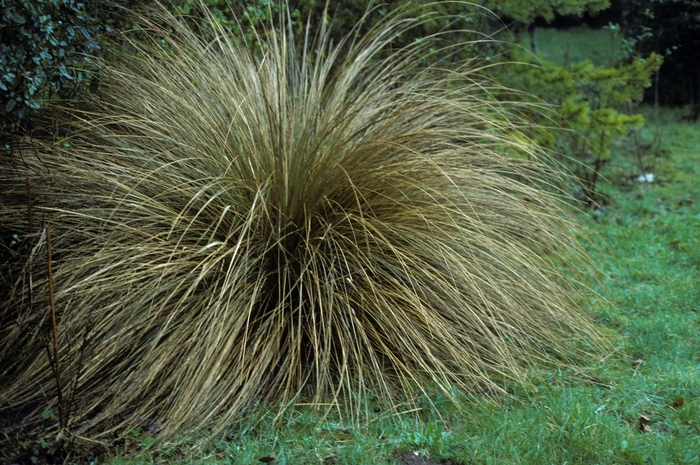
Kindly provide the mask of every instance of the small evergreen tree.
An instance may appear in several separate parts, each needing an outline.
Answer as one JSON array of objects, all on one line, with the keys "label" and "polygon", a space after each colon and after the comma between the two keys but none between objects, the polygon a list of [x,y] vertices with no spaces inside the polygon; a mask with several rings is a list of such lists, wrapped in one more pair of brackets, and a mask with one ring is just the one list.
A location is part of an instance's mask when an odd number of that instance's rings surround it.
[{"label": "small evergreen tree", "polygon": [[[590,205],[596,204],[596,185],[602,168],[609,162],[611,141],[643,125],[644,121],[641,114],[628,114],[630,104],[642,101],[645,88],[649,87],[653,73],[661,67],[662,57],[655,53],[646,58],[633,58],[626,64],[610,67],[597,66],[588,60],[572,66],[557,66],[549,63],[516,65],[504,68],[500,74],[501,80],[509,86],[524,90],[543,99],[557,109],[554,113],[565,130],[554,133],[540,131],[532,136],[542,144],[555,148],[573,160],[571,167],[583,183],[583,192],[578,196]],[[513,48],[511,57],[523,62],[528,61],[528,56]],[[533,118],[537,119],[537,114],[533,114]]]}]

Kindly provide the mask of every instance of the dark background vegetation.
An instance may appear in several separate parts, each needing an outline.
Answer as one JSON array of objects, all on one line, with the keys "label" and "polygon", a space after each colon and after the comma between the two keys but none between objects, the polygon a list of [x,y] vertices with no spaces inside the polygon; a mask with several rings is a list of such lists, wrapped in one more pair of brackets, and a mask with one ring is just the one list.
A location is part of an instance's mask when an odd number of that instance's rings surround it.
[{"label": "dark background vegetation", "polygon": [[[662,105],[697,105],[700,101],[700,3],[690,0],[612,0],[610,7],[594,14],[574,15],[558,15],[549,22],[541,18],[535,19],[535,24],[539,27],[565,28],[586,25],[592,28],[601,28],[611,25],[618,25],[627,41],[631,52],[644,56],[654,52],[664,56],[664,63],[658,75],[659,83],[658,97]],[[645,94],[645,102],[654,102],[654,89],[650,87]]]},{"label": "dark background vegetation", "polygon": [[[5,129],[11,129],[47,101],[76,98],[100,76],[93,57],[108,54],[108,42],[114,31],[131,27],[126,13],[139,8],[140,2],[129,0],[87,0],[83,2],[58,0],[1,0],[0,5],[0,34],[2,41],[0,68],[0,111]],[[467,28],[487,32],[506,26],[515,31],[537,27],[563,28],[585,24],[595,28],[613,25],[618,27],[627,44],[626,59],[649,56],[653,52],[664,56],[664,64],[659,74],[658,98],[661,103],[675,105],[698,105],[700,93],[700,5],[692,0],[615,0],[593,0],[554,2],[543,0],[533,2],[486,0],[478,3],[497,14],[500,21],[482,11],[458,3],[442,2],[438,4],[414,3],[444,16],[412,32],[413,36],[398,39],[406,43],[446,28]],[[364,0],[344,0],[333,2],[328,12],[322,0],[301,0],[290,3],[290,13],[300,36],[308,19],[314,28],[326,22],[338,40],[349,32],[367,9],[368,2]],[[209,10],[229,24],[239,36],[251,39],[250,29],[260,26],[268,16],[268,10],[279,12],[281,3],[263,0],[225,2],[206,0]],[[408,2],[396,0],[380,4],[372,14],[378,18]],[[186,14],[193,13],[191,0],[169,0],[170,8]],[[654,88],[649,88],[644,96],[647,101],[654,101]],[[454,17],[466,19],[464,24],[454,24]],[[372,27],[370,20],[364,27]]]}]

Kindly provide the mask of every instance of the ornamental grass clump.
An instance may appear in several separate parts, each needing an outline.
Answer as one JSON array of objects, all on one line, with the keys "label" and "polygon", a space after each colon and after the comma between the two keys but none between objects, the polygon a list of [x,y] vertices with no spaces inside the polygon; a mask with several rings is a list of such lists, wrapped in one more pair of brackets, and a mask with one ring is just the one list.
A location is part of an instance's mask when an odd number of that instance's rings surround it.
[{"label": "ornamental grass clump", "polygon": [[[34,217],[51,227],[54,297],[58,319],[58,350],[64,390],[74,389],[73,426],[81,435],[125,431],[148,419],[164,440],[197,427],[220,431],[236,416],[260,402],[314,402],[347,406],[358,415],[368,393],[386,405],[405,403],[418,390],[500,390],[509,379],[521,379],[533,363],[570,360],[601,338],[575,302],[575,288],[561,270],[586,263],[557,185],[564,180],[523,137],[515,105],[495,98],[501,91],[469,67],[442,69],[439,61],[425,66],[428,40],[399,51],[388,50],[393,38],[427,18],[395,17],[381,23],[366,36],[332,46],[322,35],[301,45],[271,32],[260,48],[235,46],[212,21],[207,27],[217,38],[208,41],[161,12],[167,30],[141,18],[143,40],[130,43],[131,51],[106,67],[100,91],[88,110],[63,109],[60,123],[70,128],[70,136],[2,172],[3,194],[15,200],[3,213],[6,227],[26,231],[26,205],[21,202],[25,178],[32,178]],[[2,330],[2,395],[17,404],[56,409],[54,372],[44,346],[50,342],[44,233],[36,227],[31,255],[2,309],[7,322]]]}]

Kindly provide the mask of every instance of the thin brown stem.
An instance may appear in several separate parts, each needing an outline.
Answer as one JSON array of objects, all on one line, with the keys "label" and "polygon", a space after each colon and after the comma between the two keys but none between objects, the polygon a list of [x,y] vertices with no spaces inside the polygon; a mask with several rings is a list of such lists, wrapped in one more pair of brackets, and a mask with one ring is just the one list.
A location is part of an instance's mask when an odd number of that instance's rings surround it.
[{"label": "thin brown stem", "polygon": [[[635,143],[635,149],[639,173],[640,177],[644,175],[644,169],[643,158],[640,139],[637,129],[632,129],[633,134]],[[628,101],[628,110],[631,116],[633,112],[632,107],[632,103]]]},{"label": "thin brown stem", "polygon": [[589,183],[589,190],[588,195],[595,206],[595,192],[600,170],[602,168],[603,160],[602,154],[605,137],[605,132],[602,132],[600,140],[600,146],[597,152],[597,156],[593,172],[591,181]]},{"label": "thin brown stem", "polygon": [[653,140],[655,151],[655,159],[660,155],[661,137],[661,133],[659,119],[659,90],[660,68],[656,71],[654,89],[654,136]]}]

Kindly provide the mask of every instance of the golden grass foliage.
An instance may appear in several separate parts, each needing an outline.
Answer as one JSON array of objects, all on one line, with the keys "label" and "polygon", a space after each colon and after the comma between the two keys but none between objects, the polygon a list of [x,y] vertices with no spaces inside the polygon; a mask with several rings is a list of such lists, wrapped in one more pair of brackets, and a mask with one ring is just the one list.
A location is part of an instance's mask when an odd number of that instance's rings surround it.
[{"label": "golden grass foliage", "polygon": [[[447,72],[438,65],[420,67],[425,44],[387,53],[392,37],[422,21],[399,16],[383,22],[366,37],[332,46],[322,37],[303,46],[273,35],[258,54],[231,45],[221,30],[210,24],[218,39],[208,42],[160,12],[170,31],[140,19],[151,40],[131,44],[133,51],[107,66],[100,96],[89,111],[67,111],[72,137],[2,169],[3,221],[6,228],[26,231],[26,202],[21,201],[25,178],[32,178],[35,216],[52,229],[59,343],[64,389],[76,388],[75,429],[82,434],[125,430],[148,418],[158,425],[161,439],[198,427],[218,431],[255,402],[338,401],[359,413],[362,405],[352,400],[370,393],[388,404],[404,402],[418,388],[499,389],[503,380],[521,378],[531,364],[579,354],[582,339],[598,340],[598,334],[571,298],[573,290],[561,273],[565,265],[585,260],[554,184],[559,181],[519,131],[515,105],[494,100],[499,88],[479,78],[469,66]],[[32,234],[34,249],[8,300],[2,303],[2,397],[18,404],[55,408],[55,383],[44,345],[49,340],[44,233]]]}]

